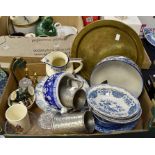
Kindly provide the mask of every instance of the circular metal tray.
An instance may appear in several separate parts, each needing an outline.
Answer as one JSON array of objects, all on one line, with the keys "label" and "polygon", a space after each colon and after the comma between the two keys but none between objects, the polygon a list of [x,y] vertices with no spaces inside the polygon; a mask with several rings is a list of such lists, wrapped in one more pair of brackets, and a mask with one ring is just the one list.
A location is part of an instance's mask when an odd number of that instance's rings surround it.
[{"label": "circular metal tray", "polygon": [[86,26],[76,37],[73,43],[71,51],[71,57],[78,58],[83,58],[83,59],[84,66],[80,74],[88,80],[93,69],[96,64],[100,61],[106,57],[114,55],[118,55],[125,56],[131,59],[138,64],[139,67],[141,67],[143,62],[144,56],[144,49],[141,41],[139,37],[135,31],[127,25],[117,21],[111,20],[100,20]]}]

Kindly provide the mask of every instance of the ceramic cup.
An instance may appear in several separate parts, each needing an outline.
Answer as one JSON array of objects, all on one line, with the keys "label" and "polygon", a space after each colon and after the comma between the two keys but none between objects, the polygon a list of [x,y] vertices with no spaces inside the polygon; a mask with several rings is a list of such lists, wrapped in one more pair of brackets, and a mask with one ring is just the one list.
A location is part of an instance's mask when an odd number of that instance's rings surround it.
[{"label": "ceramic cup", "polygon": [[10,16],[10,19],[12,22],[15,32],[21,32],[25,34],[30,33],[35,33],[35,31],[36,25],[39,20],[39,16]]},{"label": "ceramic cup", "polygon": [[51,106],[58,110],[62,113],[68,112],[67,111],[67,107],[65,107],[65,104],[64,106],[60,99],[60,91],[61,93],[65,93],[66,92],[62,92],[61,89],[65,86],[60,83],[64,80],[63,79],[67,78],[68,79],[72,79],[70,80],[75,82],[73,82],[74,86],[78,89],[82,87],[83,82],[75,78],[74,75],[70,74],[71,73],[59,72],[61,73],[57,73],[49,77],[46,81],[43,88],[43,91],[45,99]]},{"label": "ceramic cup", "polygon": [[33,33],[29,33],[25,34],[25,37],[30,38],[28,37],[32,38],[30,37],[35,37],[37,36]]},{"label": "ceramic cup", "polygon": [[76,32],[78,32],[76,28],[72,26],[63,26],[59,23],[55,23],[54,25],[56,28],[57,32],[57,36],[60,37],[66,37],[70,35],[74,35],[78,33]]},{"label": "ceramic cup", "polygon": [[8,122],[16,128],[17,134],[18,132],[21,133],[25,133],[30,129],[31,125],[30,126],[30,121],[27,108],[25,108],[27,107],[21,104],[15,104],[8,108],[5,114],[5,116]]},{"label": "ceramic cup", "polygon": [[[64,52],[58,51],[56,52],[52,52],[45,56],[41,61],[46,64],[46,72],[48,76],[52,76],[51,75],[56,73],[59,72],[63,71],[71,73],[77,73],[81,70],[83,66],[82,59],[78,58],[69,58]],[[75,69],[73,68],[73,64],[76,63],[80,65]]]},{"label": "ceramic cup", "polygon": [[84,112],[78,112],[70,114],[65,114],[61,115],[59,114],[55,115],[54,119],[53,120],[52,126],[53,128],[53,132],[56,133],[66,133],[64,134],[71,133],[93,133],[95,126],[95,124],[92,112],[90,111],[86,111]]}]

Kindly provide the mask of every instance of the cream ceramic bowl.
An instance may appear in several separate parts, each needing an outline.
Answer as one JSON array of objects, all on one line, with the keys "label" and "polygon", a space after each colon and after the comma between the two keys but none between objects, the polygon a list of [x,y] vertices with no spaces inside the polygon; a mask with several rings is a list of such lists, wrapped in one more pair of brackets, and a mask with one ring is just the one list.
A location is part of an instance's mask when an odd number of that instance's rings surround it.
[{"label": "cream ceramic bowl", "polygon": [[[11,104],[10,96],[11,98],[11,94],[14,92],[12,92],[9,97],[8,100],[8,105],[9,107],[16,104],[24,104],[21,102],[12,102]],[[31,99],[32,102],[31,103],[27,108],[29,110],[33,105],[35,101],[35,95],[33,95]],[[20,90],[18,89],[16,90],[14,91],[16,91]]]},{"label": "cream ceramic bowl", "polygon": [[36,25],[39,19],[39,16],[10,16],[10,19],[12,22],[15,32],[21,32],[25,34],[30,33],[35,33],[35,31]]}]

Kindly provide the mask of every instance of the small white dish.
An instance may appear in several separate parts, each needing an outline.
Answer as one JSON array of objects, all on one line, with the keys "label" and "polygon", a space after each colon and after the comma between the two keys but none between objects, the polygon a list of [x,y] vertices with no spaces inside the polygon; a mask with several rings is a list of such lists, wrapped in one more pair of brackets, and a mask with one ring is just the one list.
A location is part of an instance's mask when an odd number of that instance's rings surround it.
[{"label": "small white dish", "polygon": [[[10,98],[12,93],[13,93],[19,90],[18,88],[17,90],[13,91],[10,95],[8,99],[8,105],[9,107],[15,104],[24,104],[22,101],[18,102],[12,102],[14,101],[11,102]],[[27,106],[27,109],[30,109],[33,105],[35,101],[35,95],[34,94],[31,98],[30,97],[31,101],[29,106]]]}]

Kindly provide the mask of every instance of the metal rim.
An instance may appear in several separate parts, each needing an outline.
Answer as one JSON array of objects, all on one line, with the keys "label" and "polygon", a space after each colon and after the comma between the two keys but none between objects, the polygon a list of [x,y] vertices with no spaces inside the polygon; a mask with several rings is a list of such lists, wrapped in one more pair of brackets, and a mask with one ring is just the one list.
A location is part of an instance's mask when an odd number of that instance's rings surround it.
[{"label": "metal rim", "polygon": [[[130,37],[134,42],[135,43],[138,57],[136,61],[136,63],[137,63],[139,67],[141,67],[144,59],[144,50],[141,40],[140,40],[138,35],[137,34],[132,28],[125,24],[121,22],[113,20],[98,20],[100,21],[95,21],[95,22],[88,25],[82,30],[80,32],[76,37],[73,43],[71,50],[71,57],[75,57],[74,58],[78,57],[78,48],[81,41],[85,36],[87,34],[94,29],[102,27],[106,27],[108,26],[116,28],[121,30],[128,34]],[[82,74],[86,74],[83,70],[82,72],[81,70]],[[88,78],[88,75],[85,76]]]}]

